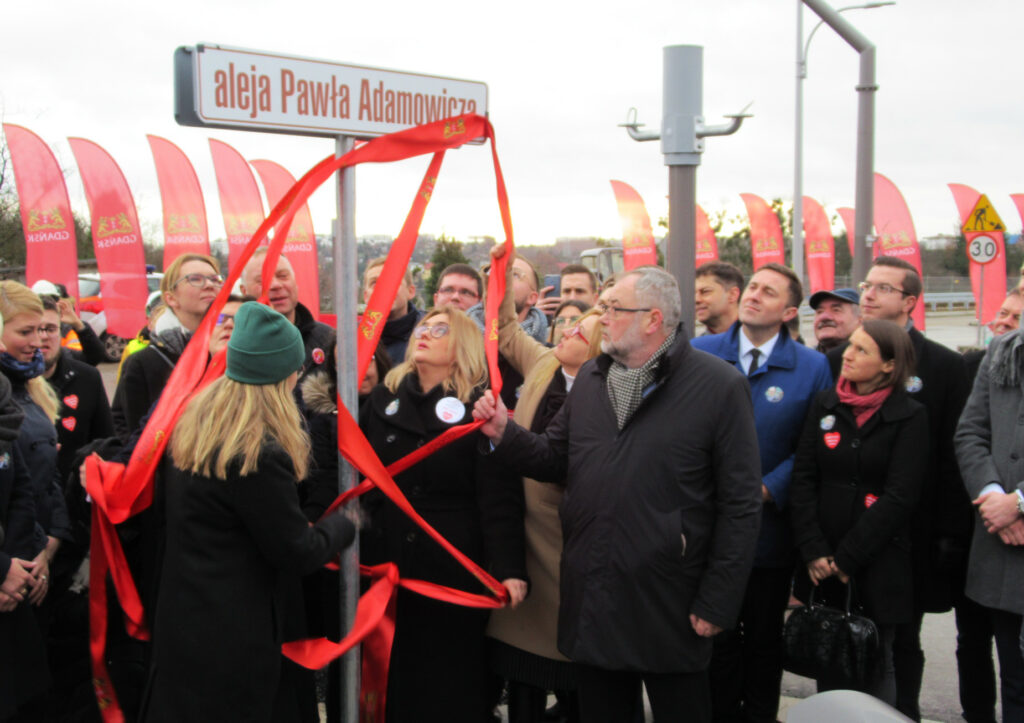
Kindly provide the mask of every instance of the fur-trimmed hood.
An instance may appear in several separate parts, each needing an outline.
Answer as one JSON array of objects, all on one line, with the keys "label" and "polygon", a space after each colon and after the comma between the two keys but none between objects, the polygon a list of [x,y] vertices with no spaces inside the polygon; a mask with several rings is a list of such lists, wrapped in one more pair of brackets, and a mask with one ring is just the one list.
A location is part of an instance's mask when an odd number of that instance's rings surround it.
[{"label": "fur-trimmed hood", "polygon": [[301,385],[300,389],[304,405],[309,412],[320,414],[335,414],[337,410],[336,388],[328,371],[320,370],[308,375]]}]

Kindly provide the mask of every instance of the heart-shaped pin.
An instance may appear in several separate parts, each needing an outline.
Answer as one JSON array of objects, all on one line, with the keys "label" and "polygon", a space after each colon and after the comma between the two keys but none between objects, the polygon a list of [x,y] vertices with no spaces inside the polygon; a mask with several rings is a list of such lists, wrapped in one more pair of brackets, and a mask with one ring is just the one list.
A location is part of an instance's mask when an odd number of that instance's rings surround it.
[{"label": "heart-shaped pin", "polygon": [[71,409],[77,409],[79,403],[79,399],[78,395],[72,394],[64,397],[63,401],[65,405]]},{"label": "heart-shaped pin", "polygon": [[69,431],[74,431],[76,424],[76,417],[66,417],[61,420],[61,424]]},{"label": "heart-shaped pin", "polygon": [[824,441],[826,445],[829,449],[833,449],[837,447],[840,441],[840,432],[829,432],[824,435]]}]

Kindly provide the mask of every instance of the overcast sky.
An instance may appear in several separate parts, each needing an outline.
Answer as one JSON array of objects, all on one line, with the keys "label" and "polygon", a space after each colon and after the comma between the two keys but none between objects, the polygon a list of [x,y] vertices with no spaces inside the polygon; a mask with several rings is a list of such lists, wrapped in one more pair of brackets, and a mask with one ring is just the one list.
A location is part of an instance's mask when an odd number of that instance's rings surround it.
[{"label": "overcast sky", "polygon": [[[698,200],[708,213],[742,213],[741,192],[791,200],[793,192],[796,0],[665,0],[486,3],[417,2],[398,0],[383,3],[184,0],[164,3],[57,0],[46,4],[7,3],[0,29],[0,110],[4,122],[26,125],[50,145],[65,169],[74,210],[88,211],[67,136],[83,136],[106,148],[126,172],[145,229],[159,229],[162,208],[146,133],[160,135],[179,145],[193,162],[203,187],[212,238],[224,237],[208,143],[210,137],[229,143],[247,158],[276,160],[298,176],[333,150],[333,141],[178,126],[173,119],[172,55],[177,46],[209,42],[343,62],[483,81],[489,85],[490,113],[510,194],[517,243],[548,243],[561,236],[621,236],[609,179],[623,180],[641,192],[653,221],[667,214],[667,173],[657,142],[636,143],[618,126],[632,106],[652,131],[660,127],[663,46],[685,44],[704,46],[704,113],[709,125],[753,102],[752,117],[735,136],[709,139],[698,174]],[[958,216],[946,182],[966,183],[988,194],[1012,234],[1022,226],[1008,193],[1024,192],[1024,105],[1018,87],[1022,62],[1020,39],[1024,7],[1019,0],[900,0],[897,6],[844,13],[877,47],[876,170],[890,177],[907,199],[919,236],[954,232]],[[854,201],[857,54],[826,26],[815,33],[805,88],[805,193],[821,201],[829,213]],[[476,145],[449,153],[422,229],[429,233],[501,236],[488,151]],[[390,165],[357,169],[357,233],[397,235],[427,161],[418,159]],[[327,234],[335,211],[331,183],[311,203],[316,233]],[[805,36],[818,18],[804,9]]]}]

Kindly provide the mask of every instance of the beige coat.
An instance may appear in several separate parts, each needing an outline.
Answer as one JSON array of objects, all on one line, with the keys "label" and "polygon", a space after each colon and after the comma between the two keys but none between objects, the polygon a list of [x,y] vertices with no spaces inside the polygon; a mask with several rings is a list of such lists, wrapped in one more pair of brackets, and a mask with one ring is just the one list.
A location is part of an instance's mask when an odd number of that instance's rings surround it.
[{"label": "beige coat", "polygon": [[[540,656],[561,661],[568,660],[556,648],[560,582],[559,569],[563,541],[559,513],[563,490],[562,486],[524,478],[526,559],[527,570],[531,584],[529,596],[515,609],[505,608],[492,612],[487,631],[489,636],[515,647]],[[517,322],[511,293],[506,293],[499,312],[499,345],[501,353],[524,377],[523,391],[516,405],[515,422],[528,429],[549,382],[534,387],[535,374],[542,373],[542,361],[555,351],[539,343],[522,330]],[[510,278],[506,288],[512,290]]]}]

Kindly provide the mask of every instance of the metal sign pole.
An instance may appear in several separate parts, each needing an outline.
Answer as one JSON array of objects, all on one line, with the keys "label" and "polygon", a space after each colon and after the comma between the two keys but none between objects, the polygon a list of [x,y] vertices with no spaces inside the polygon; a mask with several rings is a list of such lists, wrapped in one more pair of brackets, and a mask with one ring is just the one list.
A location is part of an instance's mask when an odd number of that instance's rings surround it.
[{"label": "metal sign pole", "polygon": [[984,340],[984,303],[985,281],[985,271],[987,264],[982,264],[980,268],[980,283],[978,303],[978,308],[976,316],[978,324],[977,346],[982,347]]},{"label": "metal sign pole", "polygon": [[[358,419],[357,338],[355,303],[358,294],[355,224],[355,167],[347,167],[337,171],[337,218],[333,242],[334,288],[334,308],[337,320],[337,387],[341,403]],[[358,534],[352,545],[342,553],[340,569],[340,607],[341,631],[351,630],[359,598],[359,539]],[[341,719],[342,723],[357,723],[359,714],[360,672],[360,646],[355,646],[341,658],[339,674]],[[355,486],[356,471],[344,460],[339,452],[338,494],[343,493]],[[355,138],[341,134],[336,140],[336,157],[342,156],[354,147]],[[345,513],[358,528],[357,505],[348,505]]]}]

